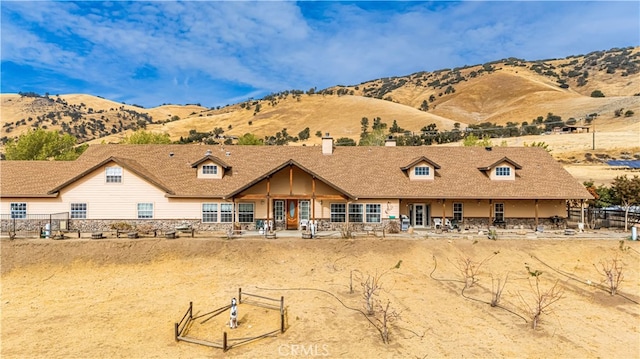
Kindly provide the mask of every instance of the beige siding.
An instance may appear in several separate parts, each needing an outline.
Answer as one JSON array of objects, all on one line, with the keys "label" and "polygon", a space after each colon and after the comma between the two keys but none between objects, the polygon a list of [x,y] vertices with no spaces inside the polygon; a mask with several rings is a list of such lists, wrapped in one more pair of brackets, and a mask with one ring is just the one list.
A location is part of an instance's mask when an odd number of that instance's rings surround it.
[{"label": "beige siding", "polygon": [[[490,172],[489,176],[491,180],[514,180],[516,179],[515,174],[515,167],[509,163],[505,161],[490,170]],[[510,175],[508,176],[497,176],[496,173],[496,169],[499,167],[506,167],[510,168]]]},{"label": "beige siding", "polygon": [[[210,160],[208,160],[199,164],[197,168],[197,176],[198,178],[207,179],[221,179],[223,176],[224,168],[216,163]],[[217,174],[207,174],[203,173],[203,167],[206,166],[215,166],[217,170]]]},{"label": "beige siding", "polygon": [[[422,162],[417,164],[409,169],[409,176],[410,180],[432,180],[434,179],[435,169],[431,165],[426,162]],[[416,167],[428,167],[429,169],[429,174],[425,176],[418,176],[415,174],[416,170]]]}]

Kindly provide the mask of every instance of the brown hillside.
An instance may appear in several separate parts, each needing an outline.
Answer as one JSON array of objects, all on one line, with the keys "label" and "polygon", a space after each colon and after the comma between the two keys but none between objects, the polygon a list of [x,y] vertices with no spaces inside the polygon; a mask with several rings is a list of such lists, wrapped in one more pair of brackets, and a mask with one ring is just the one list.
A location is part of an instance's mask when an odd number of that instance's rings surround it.
[{"label": "brown hillside", "polygon": [[[469,67],[417,73],[406,76],[378,79],[353,86],[328,88],[311,94],[300,91],[288,91],[216,109],[194,106],[166,105],[149,109],[128,105],[89,95],[26,96],[2,94],[2,142],[16,137],[33,127],[59,130],[76,136],[79,142],[116,142],[136,130],[142,129],[169,134],[174,141],[187,136],[191,130],[207,133],[219,128],[227,136],[240,136],[249,132],[260,138],[272,136],[286,128],[289,135],[296,137],[298,133],[308,127],[310,131],[310,139],[289,144],[315,144],[319,142],[316,132],[329,132],[334,138],[349,137],[358,140],[361,129],[360,120],[366,116],[369,120],[369,127],[377,116],[390,127],[395,119],[401,128],[415,132],[430,124],[435,124],[438,131],[450,130],[457,121],[463,127],[484,122],[503,125],[509,122],[520,124],[551,113],[567,120],[574,117],[581,126],[586,115],[597,114],[595,125],[601,131],[637,131],[640,112],[640,75],[640,47],[595,52],[563,59],[528,61],[511,58]],[[590,96],[594,90],[601,90],[606,97],[595,98]],[[622,110],[634,113],[627,117],[614,114]]]}]

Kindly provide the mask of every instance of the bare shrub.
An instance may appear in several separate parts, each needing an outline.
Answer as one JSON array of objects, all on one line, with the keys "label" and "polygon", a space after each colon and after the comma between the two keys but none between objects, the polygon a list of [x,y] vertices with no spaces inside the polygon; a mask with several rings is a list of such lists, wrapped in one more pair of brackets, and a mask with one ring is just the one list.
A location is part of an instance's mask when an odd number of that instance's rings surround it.
[{"label": "bare shrub", "polygon": [[520,299],[527,309],[528,315],[532,322],[532,328],[536,329],[540,319],[541,315],[549,312],[549,307],[561,299],[564,294],[559,285],[559,281],[556,281],[553,286],[546,290],[541,289],[539,277],[541,272],[537,271],[533,272],[529,271],[531,275],[529,279],[529,283],[532,296],[532,300],[529,302],[524,298],[520,292],[518,292]]},{"label": "bare shrub", "polygon": [[489,260],[500,252],[495,252],[483,260],[478,262],[468,257],[461,256],[458,261],[455,265],[460,272],[463,278],[465,285],[465,289],[470,288],[478,282],[477,276],[482,266]]},{"label": "bare shrub", "polygon": [[616,256],[617,257],[607,260],[601,260],[599,263],[599,267],[594,264],[594,266],[599,273],[605,277],[603,281],[608,289],[611,295],[615,295],[617,293],[619,285],[620,285],[624,278],[624,265],[620,259]]},{"label": "bare shrub", "polygon": [[388,300],[385,306],[381,305],[378,301],[376,301],[375,312],[376,327],[380,333],[382,339],[385,344],[389,344],[389,325],[395,321],[400,318],[400,314],[393,309],[390,305],[390,300]]},{"label": "bare shrub", "polygon": [[386,225],[385,229],[387,233],[400,233],[401,228],[400,227],[400,223],[397,221],[391,221]]},{"label": "bare shrub", "polygon": [[347,223],[343,224],[340,230],[342,239],[350,239],[355,237],[352,226],[350,223]]},{"label": "bare shrub", "polygon": [[496,278],[492,275],[492,288],[491,292],[492,296],[490,305],[492,306],[490,307],[495,307],[499,304],[503,290],[508,280],[508,272],[504,277],[504,279],[500,278]]},{"label": "bare shrub", "polygon": [[361,282],[363,299],[364,299],[365,303],[364,305],[367,315],[375,315],[375,297],[377,297],[382,287],[381,279],[383,274],[378,275],[377,270],[375,275],[367,274],[366,278],[363,277]]}]

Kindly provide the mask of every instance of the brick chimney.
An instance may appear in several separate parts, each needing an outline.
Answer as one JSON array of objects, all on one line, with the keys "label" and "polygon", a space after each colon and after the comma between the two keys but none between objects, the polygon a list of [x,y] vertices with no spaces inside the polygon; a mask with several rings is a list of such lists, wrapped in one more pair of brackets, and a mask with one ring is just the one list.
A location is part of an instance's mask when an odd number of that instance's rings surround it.
[{"label": "brick chimney", "polygon": [[323,155],[331,155],[333,151],[333,138],[329,135],[328,131],[322,138],[322,151]]}]

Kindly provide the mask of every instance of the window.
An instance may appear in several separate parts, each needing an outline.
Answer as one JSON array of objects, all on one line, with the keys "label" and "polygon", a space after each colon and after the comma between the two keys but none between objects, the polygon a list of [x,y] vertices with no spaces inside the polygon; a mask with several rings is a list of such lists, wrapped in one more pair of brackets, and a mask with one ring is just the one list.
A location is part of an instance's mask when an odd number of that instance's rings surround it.
[{"label": "window", "polygon": [[107,167],[106,170],[106,182],[109,183],[121,183],[122,181],[122,168],[120,167]]},{"label": "window", "polygon": [[345,222],[346,218],[346,205],[343,203],[331,203],[330,206],[330,221],[333,222]]},{"label": "window", "polygon": [[137,214],[138,212],[137,218],[140,219],[146,219],[153,218],[153,203],[138,203],[137,206]]},{"label": "window", "polygon": [[218,166],[214,165],[203,165],[202,168],[202,173],[205,174],[209,174],[216,175],[218,172]]},{"label": "window", "polygon": [[85,203],[71,203],[70,212],[70,218],[73,219],[86,219],[87,217],[87,204]]},{"label": "window", "polygon": [[349,204],[349,222],[355,222],[362,223],[363,221],[363,205],[361,204]]},{"label": "window", "polygon": [[310,202],[308,201],[300,201],[300,211],[299,215],[301,220],[309,220],[310,218]]},{"label": "window", "polygon": [[239,222],[244,223],[252,223],[254,220],[254,204],[252,203],[239,203],[238,208],[238,218]]},{"label": "window", "polygon": [[26,218],[26,203],[12,203],[10,204],[10,208],[11,218],[14,219],[22,219]]},{"label": "window", "polygon": [[220,222],[229,223],[233,221],[233,204],[229,203],[224,203],[220,205]]},{"label": "window", "polygon": [[496,167],[496,176],[510,176],[511,168],[506,166],[501,166],[503,167]]},{"label": "window", "polygon": [[274,200],[274,217],[276,221],[283,221],[284,219],[284,201],[280,200],[276,200],[275,202]]},{"label": "window", "polygon": [[418,176],[429,176],[430,172],[430,168],[427,166],[417,166],[419,167],[415,167],[415,175]]},{"label": "window", "polygon": [[366,222],[370,223],[374,222],[377,223],[381,222],[381,205],[379,204],[366,204],[365,209],[366,207]]},{"label": "window", "polygon": [[494,210],[495,217],[495,221],[500,222],[504,222],[504,204],[502,203],[495,203],[494,207],[495,211]]},{"label": "window", "polygon": [[206,223],[210,223],[217,222],[218,207],[217,203],[204,203],[202,206],[202,221]]},{"label": "window", "polygon": [[463,220],[463,204],[461,203],[453,203],[453,219],[460,222],[461,221]]}]

